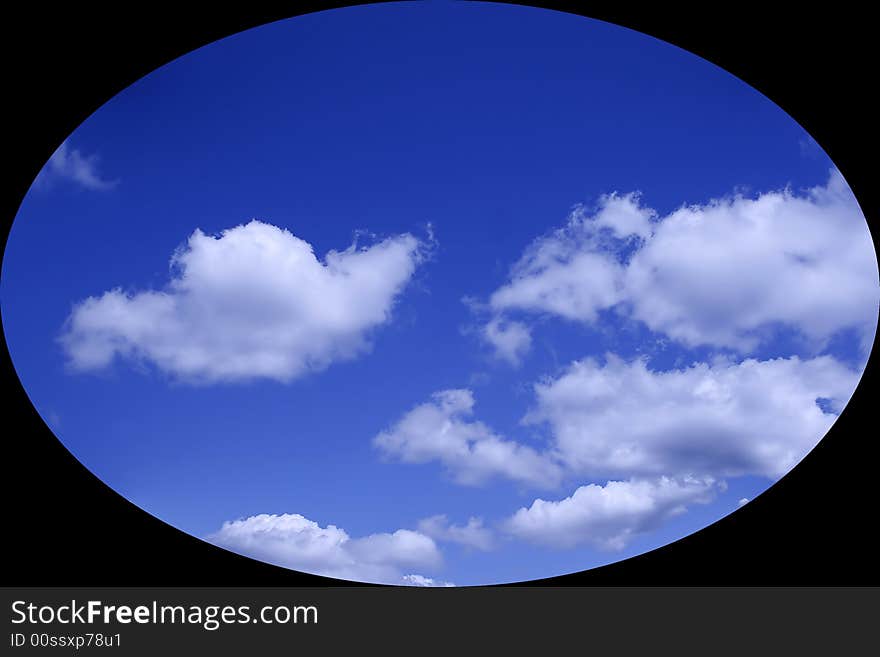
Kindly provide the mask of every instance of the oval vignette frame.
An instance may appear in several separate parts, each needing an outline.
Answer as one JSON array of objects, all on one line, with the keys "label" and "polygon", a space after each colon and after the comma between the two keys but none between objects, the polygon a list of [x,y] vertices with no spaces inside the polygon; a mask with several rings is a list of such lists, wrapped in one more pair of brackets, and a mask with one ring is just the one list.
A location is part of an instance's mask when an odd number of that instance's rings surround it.
[{"label": "oval vignette frame", "polygon": [[[626,567],[626,564],[635,560],[643,560],[650,555],[661,552],[667,552],[674,547],[681,543],[700,539],[695,538],[710,531],[720,531],[715,529],[719,523],[725,521],[733,515],[740,516],[750,514],[754,506],[754,500],[746,508],[750,508],[749,512],[741,509],[738,514],[734,511],[727,515],[720,517],[710,524],[692,533],[665,544],[648,552],[619,561],[612,562],[606,565],[598,566],[585,571],[580,571],[573,573],[569,573],[541,580],[533,580],[511,583],[511,585],[531,585],[551,583],[557,583],[560,578],[571,582],[571,578],[576,575],[584,575],[601,578],[600,572],[608,572],[620,566]],[[834,434],[841,432],[837,427],[855,412],[850,409],[854,406],[860,406],[864,404],[866,395],[865,390],[866,386],[865,381],[870,376],[875,376],[872,371],[876,368],[874,364],[875,358],[873,350],[858,386],[836,422],[832,425],[832,429],[818,442],[816,447],[808,453],[808,455],[787,474],[768,487],[765,492],[760,495],[761,499],[769,495],[771,490],[776,491],[784,481],[787,483],[797,478],[804,465],[818,460],[822,456],[816,452],[821,451],[818,446],[826,444],[830,437]],[[70,454],[71,457],[87,472],[105,487],[111,490],[114,490],[108,486],[99,478]],[[146,514],[175,529],[175,527],[142,508],[136,507],[142,511],[146,511]],[[713,61],[705,56],[687,49],[690,56],[699,58],[708,61]],[[787,110],[781,105],[769,97],[768,101],[788,114]],[[196,538],[197,542],[202,540],[181,530],[176,530],[189,539]],[[304,577],[315,578],[323,582],[333,580],[326,580],[322,577],[308,574],[304,574]],[[133,506],[138,506],[126,498],[118,493],[112,491],[127,503]],[[864,212],[870,228],[872,222],[872,218],[868,212]],[[192,51],[190,50],[175,57],[172,61],[176,60]],[[661,39],[665,44],[678,46],[674,42]],[[740,78],[726,69],[721,69],[728,75]],[[276,570],[264,562],[256,562],[263,566],[268,566],[269,570]],[[756,89],[754,85],[744,80],[742,82],[751,88]],[[654,38],[651,34],[635,30],[647,37]],[[61,444],[67,452],[67,447],[61,440],[56,438],[57,442]],[[553,9],[551,8],[530,4],[526,6],[533,6],[545,9]],[[614,23],[614,24],[628,29],[632,29],[623,24]],[[799,124],[789,113],[789,118],[794,122]],[[217,39],[208,43],[203,43],[201,47],[220,39]],[[819,139],[819,143],[824,148],[825,144]],[[241,558],[236,555],[234,559],[241,561]],[[54,434],[47,426],[47,430],[52,434],[54,439]],[[245,29],[251,29],[259,26],[255,25]],[[135,82],[131,82],[123,88],[126,88]],[[608,575],[612,578],[615,577],[612,573]],[[859,194],[854,190],[858,199]],[[358,4],[371,4],[369,3],[355,3]],[[347,4],[339,6],[352,6]],[[849,176],[846,176],[847,180],[850,180]],[[773,493],[777,497],[779,493]],[[44,422],[41,416],[40,421]],[[580,16],[582,14],[572,14]],[[874,340],[876,344],[876,334]],[[842,171],[846,174],[846,170]]]}]

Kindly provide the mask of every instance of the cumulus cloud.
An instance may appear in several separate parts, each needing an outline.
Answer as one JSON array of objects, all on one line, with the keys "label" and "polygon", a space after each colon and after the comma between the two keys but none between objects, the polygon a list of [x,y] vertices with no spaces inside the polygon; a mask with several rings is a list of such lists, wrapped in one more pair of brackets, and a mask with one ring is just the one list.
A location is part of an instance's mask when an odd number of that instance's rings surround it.
[{"label": "cumulus cloud", "polygon": [[505,361],[514,366],[518,366],[522,358],[530,349],[532,340],[530,330],[524,323],[513,321],[505,321],[498,317],[489,321],[482,329],[482,338],[493,347],[495,357]]},{"label": "cumulus cloud", "polygon": [[457,543],[466,547],[484,551],[491,550],[494,546],[493,534],[490,529],[484,526],[482,519],[474,517],[469,518],[467,524],[463,526],[451,525],[446,515],[440,514],[421,520],[418,524],[419,531],[437,541]]},{"label": "cumulus cloud", "polygon": [[715,484],[711,478],[676,478],[662,477],[652,480],[611,481],[603,486],[592,484],[579,487],[571,496],[559,501],[535,500],[531,506],[521,508],[503,523],[505,530],[516,537],[538,544],[558,548],[569,548],[584,544],[589,544],[602,550],[621,550],[635,536],[654,529],[668,518],[685,512],[687,505],[710,502]]},{"label": "cumulus cloud", "polygon": [[591,322],[597,320],[599,310],[616,305],[623,300],[623,265],[615,254],[618,250],[630,248],[650,235],[654,211],[640,206],[638,194],[621,196],[615,194],[602,196],[597,212],[591,216],[583,205],[575,206],[565,226],[535,241],[513,267],[509,281],[490,296],[488,307],[493,317],[481,328],[484,339],[493,346],[497,357],[516,366],[531,347],[531,332],[526,324],[504,317],[510,311],[545,312],[572,320]]},{"label": "cumulus cloud", "polygon": [[[604,196],[594,211],[577,205],[563,227],[535,240],[511,270],[508,281],[489,296],[487,305],[471,304],[476,311],[491,314],[482,330],[489,343],[500,327],[515,324],[531,338],[527,314],[545,314],[583,323],[597,323],[607,310],[637,321],[687,347],[707,346],[747,356],[784,328],[799,336],[804,347],[818,354],[838,332],[850,330],[859,336],[865,356],[875,331],[880,294],[876,258],[864,217],[841,175],[833,170],[827,184],[798,194],[788,189],[747,197],[737,195],[700,205],[683,206],[662,218],[635,194]],[[614,550],[694,503],[708,502],[726,478],[752,474],[776,479],[800,461],[823,437],[854,390],[860,374],[831,357],[733,360],[720,358],[679,369],[652,371],[645,360],[626,361],[610,353],[603,363],[588,357],[535,385],[536,402],[522,422],[549,428],[550,443],[541,456],[561,466],[567,478],[590,482],[562,501],[538,500],[514,514],[503,526],[513,535],[560,548],[585,543]],[[510,361],[516,363],[529,348],[525,341]]]},{"label": "cumulus cloud", "polygon": [[261,378],[288,381],[339,360],[351,359],[369,348],[369,331],[388,321],[394,302],[425,255],[424,244],[410,234],[395,236],[361,249],[353,245],[343,251],[329,251],[321,262],[309,243],[278,227],[255,220],[212,236],[196,230],[172,258],[172,278],[166,289],[128,293],[118,288],[75,304],[60,338],[73,368],[80,370],[104,369],[117,357],[147,362],[178,378],[194,382],[234,381]]},{"label": "cumulus cloud", "polygon": [[716,491],[725,488],[724,478],[748,475],[778,478],[801,460],[825,434],[852,393],[860,376],[828,355],[802,361],[796,357],[736,362],[721,360],[665,371],[651,371],[644,360],[627,361],[607,354],[604,365],[590,358],[575,362],[556,378],[549,378],[535,386],[536,404],[523,421],[548,424],[552,435],[551,455],[571,474],[608,483],[582,485],[570,497],[557,501],[536,500],[529,508],[522,508],[502,524],[508,533],[531,542],[557,548],[567,548],[586,543],[602,549],[621,550],[636,535],[654,529],[671,516],[683,513],[690,504],[710,502]]},{"label": "cumulus cloud", "polygon": [[503,439],[481,422],[466,419],[473,413],[474,399],[470,390],[454,389],[437,392],[433,395],[431,401],[417,406],[404,415],[393,427],[378,434],[372,443],[387,457],[397,459],[405,463],[425,463],[437,460],[446,467],[456,482],[467,485],[479,485],[494,477],[501,477],[532,486],[552,487],[558,484],[561,474],[560,467],[529,446]]},{"label": "cumulus cloud", "polygon": [[609,354],[604,365],[590,358],[575,362],[560,376],[535,385],[536,404],[524,421],[549,424],[557,457],[573,471],[594,477],[618,477],[698,474],[726,477],[750,474],[778,478],[802,459],[826,433],[858,383],[858,374],[827,355],[804,361],[796,357],[759,361],[699,363],[683,369],[651,371],[643,360],[628,362]]},{"label": "cumulus cloud", "polygon": [[493,293],[489,300],[489,308],[497,314],[513,310],[549,313],[569,319],[591,322],[597,319],[599,310],[613,306],[622,300],[622,280],[623,266],[610,251],[608,235],[597,231],[595,222],[576,213],[571,216],[566,226],[534,242],[512,269],[510,281]]},{"label": "cumulus cloud", "polygon": [[739,499],[737,506],[740,507],[744,506],[746,504],[750,501],[749,498],[744,498]]},{"label": "cumulus cloud", "polygon": [[[575,361],[557,377],[549,377],[534,385],[535,403],[522,420],[525,425],[547,426],[550,440],[541,451],[501,437],[480,421],[471,419],[475,400],[469,390],[445,390],[405,414],[394,426],[374,437],[374,443],[385,455],[407,463],[442,462],[458,484],[480,484],[496,476],[535,487],[554,488],[566,480],[603,481],[706,478],[721,482],[726,478],[749,475],[778,478],[800,461],[823,437],[853,392],[860,375],[828,355],[805,360],[796,357],[736,362],[722,359],[664,371],[651,370],[644,359],[628,361],[608,353],[603,364],[592,358]],[[465,527],[450,525],[444,516],[424,519],[419,530],[437,540],[489,546],[492,535],[473,519]]]},{"label": "cumulus cloud", "polygon": [[535,241],[511,270],[510,280],[492,294],[488,302],[496,316],[513,311],[548,313],[576,321],[595,322],[601,310],[613,308],[688,346],[709,345],[750,353],[780,325],[799,332],[817,350],[840,330],[853,329],[859,333],[865,354],[876,329],[879,295],[877,262],[867,225],[856,201],[839,172],[833,171],[827,184],[798,194],[786,189],[749,198],[739,195],[681,208],[660,219],[634,195],[602,197],[597,211],[591,216],[578,206],[564,227]]},{"label": "cumulus cloud", "polygon": [[761,341],[762,330],[777,322],[794,328],[819,345],[841,329],[856,328],[866,345],[875,332],[880,295],[876,257],[865,220],[856,201],[840,174],[835,171],[826,187],[814,188],[801,197],[788,190],[764,194],[754,199],[735,197],[700,206],[681,208],[664,219],[650,241],[633,258],[626,272],[626,287],[634,318],[688,345],[706,344],[730,347],[747,353]]},{"label": "cumulus cloud", "polygon": [[97,155],[84,156],[80,150],[70,147],[66,140],[58,148],[41,171],[36,181],[36,185],[43,186],[50,184],[55,180],[61,179],[70,181],[87,189],[100,191],[111,189],[117,185],[118,181],[103,178],[98,172],[97,166],[99,159]]},{"label": "cumulus cloud", "polygon": [[348,580],[390,584],[416,584],[415,578],[428,579],[418,575],[403,575],[412,568],[437,568],[442,562],[441,554],[431,538],[419,532],[403,529],[390,533],[373,534],[360,538],[351,538],[344,530],[333,525],[323,527],[299,514],[262,514],[225,523],[218,531],[205,538],[210,542],[240,554],[277,565],[310,573]]}]

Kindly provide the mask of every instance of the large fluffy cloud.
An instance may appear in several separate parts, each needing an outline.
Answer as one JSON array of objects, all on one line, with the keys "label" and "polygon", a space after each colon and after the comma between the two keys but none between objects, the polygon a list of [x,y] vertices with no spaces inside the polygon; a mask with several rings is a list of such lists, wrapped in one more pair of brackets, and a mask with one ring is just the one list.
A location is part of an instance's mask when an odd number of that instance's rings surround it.
[{"label": "large fluffy cloud", "polygon": [[643,249],[636,253],[627,269],[625,285],[634,318],[688,345],[712,344],[750,352],[760,341],[763,330],[778,322],[796,330],[818,345],[842,329],[857,329],[865,347],[874,335],[880,296],[876,258],[867,225],[855,199],[837,171],[826,186],[814,188],[801,197],[788,190],[760,195],[754,199],[735,197],[701,206],[681,208],[664,219]]},{"label": "large fluffy cloud", "polygon": [[[411,449],[422,460],[438,457],[459,472],[491,473],[523,481],[523,472],[537,472],[538,464],[555,475],[549,481],[599,482],[580,486],[570,497],[557,501],[536,500],[529,508],[522,508],[502,524],[507,533],[531,542],[559,548],[588,544],[604,549],[621,549],[637,534],[652,530],[673,515],[683,513],[689,505],[709,502],[727,478],[748,475],[778,478],[801,460],[823,437],[854,390],[860,374],[827,355],[805,360],[796,357],[736,362],[722,359],[664,371],[651,370],[644,359],[626,361],[609,353],[602,362],[589,358],[574,362],[557,377],[546,379],[535,385],[535,403],[523,422],[549,427],[550,443],[544,451],[529,453],[529,469],[475,458],[463,445],[462,434],[470,430],[481,436],[488,430],[478,422],[461,423],[452,416],[457,407],[471,412],[473,400],[468,391],[448,391],[401,423],[405,430],[395,433],[402,449]],[[424,520],[419,530],[438,539],[467,543],[481,526],[474,521],[466,527],[450,526],[443,516]],[[512,451],[516,444],[502,441]]]},{"label": "large fluffy cloud", "polygon": [[701,363],[682,369],[651,371],[643,360],[627,362],[609,354],[604,365],[590,358],[573,363],[561,376],[536,384],[536,406],[526,417],[527,422],[550,424],[556,455],[571,471],[595,478],[694,474],[730,477],[750,474],[778,478],[803,458],[827,432],[857,384],[859,375],[827,355],[804,361],[796,357],[763,361]]},{"label": "large fluffy cloud", "polygon": [[879,296],[877,262],[867,225],[855,199],[839,172],[833,171],[827,184],[798,194],[786,189],[748,198],[738,195],[701,205],[685,206],[660,219],[634,195],[604,197],[592,216],[579,206],[572,214],[566,226],[535,241],[513,268],[509,281],[490,296],[489,305],[496,315],[492,321],[516,311],[551,313],[571,320],[594,322],[601,310],[613,308],[688,346],[708,345],[750,352],[779,325],[800,333],[817,348],[842,329],[856,330],[866,351],[876,328]]},{"label": "large fluffy cloud", "polygon": [[558,548],[568,548],[583,544],[589,544],[604,550],[621,550],[634,536],[654,529],[670,517],[684,512],[687,505],[708,502],[716,485],[711,478],[675,478],[662,477],[652,480],[611,481],[602,486],[594,484],[579,487],[571,496],[559,501],[535,500],[531,506],[521,508],[504,522],[504,528],[513,535],[531,542]]},{"label": "large fluffy cloud", "polygon": [[[435,393],[431,400],[410,410],[392,427],[374,437],[374,443],[385,455],[407,463],[442,462],[459,484],[478,484],[493,478],[503,478],[536,487],[552,488],[569,479],[600,480],[659,477],[708,476],[719,479],[747,475],[777,478],[799,462],[827,432],[858,383],[859,374],[828,355],[805,360],[796,357],[736,362],[722,359],[664,371],[651,370],[644,359],[626,361],[610,353],[603,362],[590,358],[574,362],[556,378],[548,377],[535,385],[535,403],[522,422],[549,427],[549,443],[542,451],[499,436],[481,421],[473,419],[474,398],[470,390],[448,390]],[[433,535],[443,539],[443,531],[437,529]]]},{"label": "large fluffy cloud", "polygon": [[559,466],[529,446],[503,439],[481,422],[467,419],[473,412],[474,400],[472,393],[464,388],[435,392],[431,401],[417,406],[404,415],[396,424],[374,437],[374,445],[388,457],[408,463],[442,462],[457,483],[469,485],[480,484],[494,477],[501,477],[532,486],[551,487],[558,483],[561,475]]},{"label": "large fluffy cloud", "polygon": [[243,555],[292,569],[336,578],[377,583],[426,585],[434,581],[421,575],[405,574],[410,568],[437,568],[442,562],[441,554],[431,538],[419,532],[403,529],[390,533],[373,534],[360,538],[351,538],[344,530],[332,525],[324,527],[298,514],[269,515],[263,514],[242,519],[225,522],[220,530],[206,538],[212,543]]},{"label": "large fluffy cloud", "polygon": [[369,346],[368,332],[389,319],[392,305],[423,257],[423,244],[410,234],[388,238],[371,246],[328,252],[322,262],[316,257],[310,244],[283,229],[255,220],[212,236],[196,230],[172,258],[173,277],[166,289],[129,294],[117,288],[77,304],[68,319],[61,340],[72,366],[82,370],[104,368],[118,356],[148,361],[164,371],[184,380],[207,382],[267,378],[286,382],[308,371],[322,369],[335,360],[352,358]]}]

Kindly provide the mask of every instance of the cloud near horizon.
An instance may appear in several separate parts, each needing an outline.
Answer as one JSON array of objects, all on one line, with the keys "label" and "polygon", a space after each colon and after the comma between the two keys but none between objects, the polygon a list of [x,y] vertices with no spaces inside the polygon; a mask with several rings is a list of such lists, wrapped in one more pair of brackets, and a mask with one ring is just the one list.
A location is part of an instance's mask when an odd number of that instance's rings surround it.
[{"label": "cloud near horizon", "polygon": [[73,368],[80,371],[105,369],[118,357],[151,363],[162,371],[187,382],[206,383],[264,378],[284,382],[324,368],[335,361],[352,359],[370,348],[369,331],[389,321],[394,302],[426,255],[426,245],[408,233],[391,237],[367,247],[328,252],[323,261],[317,259],[311,245],[285,229],[255,220],[212,236],[196,230],[171,259],[172,277],[166,289],[127,293],[117,288],[75,304],[59,339]]},{"label": "cloud near horizon", "polygon": [[224,522],[220,530],[206,537],[207,541],[240,554],[287,568],[335,578],[375,583],[426,586],[439,586],[452,585],[447,582],[437,582],[423,575],[407,573],[412,568],[438,569],[442,563],[441,553],[431,538],[417,531],[400,529],[392,533],[373,534],[360,538],[351,538],[344,530],[333,525],[323,527],[299,514],[261,514],[242,519]]},{"label": "cloud near horizon", "polygon": [[430,587],[447,588],[456,586],[454,583],[445,581],[437,580],[417,574],[412,574],[403,576],[403,582],[411,586],[422,587]]},{"label": "cloud near horizon", "polygon": [[669,518],[685,512],[687,505],[710,502],[717,485],[712,478],[661,478],[650,480],[610,481],[604,485],[591,484],[579,487],[571,496],[559,501],[535,500],[529,508],[522,507],[502,524],[509,534],[530,542],[555,548],[570,548],[588,543],[604,551],[620,551],[635,537],[656,528]]}]

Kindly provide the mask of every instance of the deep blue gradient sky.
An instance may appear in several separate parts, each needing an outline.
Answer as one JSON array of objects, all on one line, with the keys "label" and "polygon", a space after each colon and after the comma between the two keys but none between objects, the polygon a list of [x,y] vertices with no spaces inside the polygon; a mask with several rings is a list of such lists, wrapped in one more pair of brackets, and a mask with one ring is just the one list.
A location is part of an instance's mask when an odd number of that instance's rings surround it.
[{"label": "deep blue gradient sky", "polygon": [[[599,326],[535,315],[532,348],[517,368],[496,359],[478,331],[488,317],[462,301],[465,296],[485,303],[534,240],[563,225],[575,203],[594,209],[603,193],[640,191],[642,203],[664,216],[685,204],[701,204],[739,192],[750,198],[789,186],[795,192],[826,184],[833,165],[807,134],[772,102],[716,66],[660,41],[620,27],[548,10],[477,3],[430,2],[344,8],[282,21],[216,42],[161,68],[114,97],[70,136],[66,147],[100,157],[92,165],[108,188],[91,189],[62,174],[48,175],[29,192],[15,221],[3,261],[2,298],[4,328],[17,371],[37,410],[72,453],[107,484],[158,518],[199,537],[217,531],[224,521],[262,514],[298,513],[322,526],[337,525],[353,537],[416,527],[421,518],[443,513],[457,526],[478,515],[490,526],[540,498],[558,501],[595,478],[571,475],[555,490],[539,490],[501,478],[476,487],[457,485],[440,463],[410,464],[382,459],[371,439],[441,389],[470,388],[475,396],[474,416],[500,435],[538,449],[549,440],[548,427],[519,423],[535,403],[532,384],[587,356],[648,354],[656,370],[703,361],[731,349],[684,345],[611,313]],[[284,383],[270,379],[192,384],[147,363],[121,359],[98,371],[71,370],[59,337],[75,304],[118,286],[130,293],[167,286],[170,256],[198,228],[211,235],[254,219],[286,229],[312,245],[317,256],[348,247],[359,230],[364,244],[405,232],[436,244],[395,301],[390,321],[368,332],[370,351]],[[461,584],[522,580],[580,570],[665,544],[735,510],[739,499],[755,497],[773,480],[753,474],[726,478],[727,488],[609,553],[587,544],[560,550],[506,537],[489,553],[443,543],[444,565],[427,575]],[[748,354],[759,359],[830,353],[853,368],[862,360],[857,339],[843,332],[818,349],[781,332]]]}]

